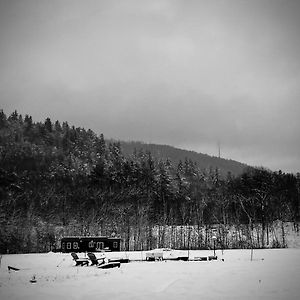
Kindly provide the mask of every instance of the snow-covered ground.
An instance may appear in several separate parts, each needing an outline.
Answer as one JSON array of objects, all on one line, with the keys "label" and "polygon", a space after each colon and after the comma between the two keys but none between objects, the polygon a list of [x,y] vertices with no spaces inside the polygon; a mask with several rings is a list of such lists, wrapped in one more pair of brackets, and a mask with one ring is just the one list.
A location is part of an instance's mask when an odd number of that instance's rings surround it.
[{"label": "snow-covered ground", "polygon": [[[137,260],[145,259],[147,252],[108,253],[107,257],[126,257],[136,261],[124,264],[119,268],[104,270],[93,266],[75,267],[70,254],[55,253],[12,255],[3,255],[0,270],[0,300],[7,300],[20,299],[24,300],[93,299],[214,299],[296,299],[300,299],[300,249],[265,249],[263,250],[254,250],[253,261],[250,260],[250,250],[225,250],[223,256],[220,250],[215,251],[218,257],[218,261],[170,261],[142,262]],[[189,251],[189,258],[213,255],[213,251]],[[188,251],[164,251],[164,257],[180,255],[187,255]],[[8,265],[20,268],[18,272],[8,271]],[[37,279],[36,283],[29,282],[34,275]]]}]

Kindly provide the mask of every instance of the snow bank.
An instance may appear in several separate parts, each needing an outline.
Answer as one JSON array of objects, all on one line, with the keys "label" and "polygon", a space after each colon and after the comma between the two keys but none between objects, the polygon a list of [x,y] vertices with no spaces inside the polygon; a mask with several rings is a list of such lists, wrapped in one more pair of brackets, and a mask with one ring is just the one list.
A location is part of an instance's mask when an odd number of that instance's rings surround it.
[{"label": "snow bank", "polygon": [[[205,299],[300,299],[300,249],[267,249],[263,250],[254,250],[253,261],[250,261],[250,250],[228,250],[223,253],[217,249],[218,260],[201,262],[191,261],[187,262],[179,261],[142,262],[137,260],[146,258],[146,252],[108,253],[108,257],[126,257],[136,261],[121,265],[121,268],[102,270],[94,266],[84,267],[75,267],[70,254],[53,253],[41,254],[3,255],[0,270],[0,300],[21,300],[85,299]],[[190,257],[213,255],[212,251],[180,251],[180,253],[189,254]],[[8,271],[8,265],[20,268],[18,272]],[[30,283],[30,279],[35,275],[37,283]],[[165,251],[166,255],[170,255],[169,251]]]}]

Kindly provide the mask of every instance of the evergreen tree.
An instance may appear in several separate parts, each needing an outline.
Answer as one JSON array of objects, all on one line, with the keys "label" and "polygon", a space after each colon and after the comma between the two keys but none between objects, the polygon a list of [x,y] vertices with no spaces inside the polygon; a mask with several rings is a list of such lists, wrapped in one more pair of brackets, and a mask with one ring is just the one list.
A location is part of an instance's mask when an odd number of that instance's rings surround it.
[{"label": "evergreen tree", "polygon": [[7,125],[7,118],[4,112],[2,111],[4,110],[0,110],[0,129],[2,129],[6,127]]},{"label": "evergreen tree", "polygon": [[50,132],[51,134],[52,130],[52,123],[50,118],[49,117],[47,118],[46,119],[44,123],[46,131]]}]

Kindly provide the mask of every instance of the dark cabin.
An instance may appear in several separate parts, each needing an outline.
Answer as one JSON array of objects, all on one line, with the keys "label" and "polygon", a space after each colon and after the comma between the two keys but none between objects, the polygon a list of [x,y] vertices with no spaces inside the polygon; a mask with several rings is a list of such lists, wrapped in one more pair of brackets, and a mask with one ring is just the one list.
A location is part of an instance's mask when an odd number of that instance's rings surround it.
[{"label": "dark cabin", "polygon": [[65,237],[61,239],[61,251],[66,253],[67,252],[91,252],[116,251],[120,251],[121,245],[121,239],[113,237],[93,236],[88,237],[76,236],[71,236],[69,237]]}]

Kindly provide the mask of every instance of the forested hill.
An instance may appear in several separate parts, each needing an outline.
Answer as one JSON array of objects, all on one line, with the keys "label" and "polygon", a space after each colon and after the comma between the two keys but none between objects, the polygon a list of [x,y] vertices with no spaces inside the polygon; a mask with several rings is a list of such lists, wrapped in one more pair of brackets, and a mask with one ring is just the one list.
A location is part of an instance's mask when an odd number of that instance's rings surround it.
[{"label": "forested hill", "polygon": [[128,156],[132,154],[135,151],[139,152],[141,150],[145,152],[149,151],[157,160],[161,159],[165,160],[169,159],[173,164],[177,165],[180,161],[184,162],[186,159],[195,162],[200,169],[205,170],[209,172],[210,169],[219,169],[220,174],[226,176],[229,172],[233,175],[240,175],[246,169],[247,165],[236,161],[210,156],[209,155],[181,149],[167,145],[163,145],[133,141],[127,142],[121,140],[121,147],[125,155]]},{"label": "forested hill", "polygon": [[[49,251],[57,246],[61,237],[67,235],[110,235],[115,234],[122,237],[126,250],[138,250],[164,247],[206,249],[212,246],[212,229],[217,229],[218,243],[224,247],[265,247],[266,245],[285,246],[284,227],[282,227],[282,239],[270,235],[278,221],[300,221],[300,174],[295,175],[269,171],[261,168],[247,168],[242,174],[234,176],[230,173],[222,177],[219,168],[204,169],[193,161],[193,156],[178,162],[175,148],[164,146],[153,149],[149,148],[142,151],[132,143],[131,147],[137,149],[130,155],[125,155],[127,144],[105,140],[104,134],[97,135],[91,130],[72,126],[65,122],[54,121],[48,118],[43,122],[34,122],[29,114],[24,116],[15,111],[8,116],[0,109],[0,253],[33,252]],[[152,153],[166,149],[172,150],[156,159]],[[183,231],[183,226],[188,227],[188,232]],[[235,235],[230,234],[234,227]],[[168,227],[172,233],[167,234]]]},{"label": "forested hill", "polygon": [[[41,152],[49,153],[46,156],[66,154],[66,152],[70,152],[77,158],[80,151],[81,161],[89,160],[89,166],[93,163],[99,143],[114,144],[120,144],[122,153],[125,157],[129,158],[135,153],[143,152],[144,153],[150,152],[153,157],[156,161],[164,161],[169,160],[173,166],[177,166],[181,162],[189,161],[197,164],[197,168],[206,173],[211,173],[217,170],[221,176],[225,178],[229,173],[233,176],[241,175],[247,165],[233,160],[229,160],[211,156],[204,154],[176,148],[168,145],[148,144],[141,142],[134,142],[116,141],[112,139],[105,139],[103,134],[98,135],[90,129],[79,128],[69,125],[67,121],[53,121],[48,118],[43,122],[35,122],[30,115],[23,116],[15,111],[10,116],[6,116],[2,110],[0,118],[0,126],[2,142],[8,139],[13,139],[16,144],[15,147],[20,150],[20,145],[30,149],[29,145],[39,148]],[[31,164],[36,165],[40,163],[31,159],[25,156],[20,158],[18,165]]]}]

